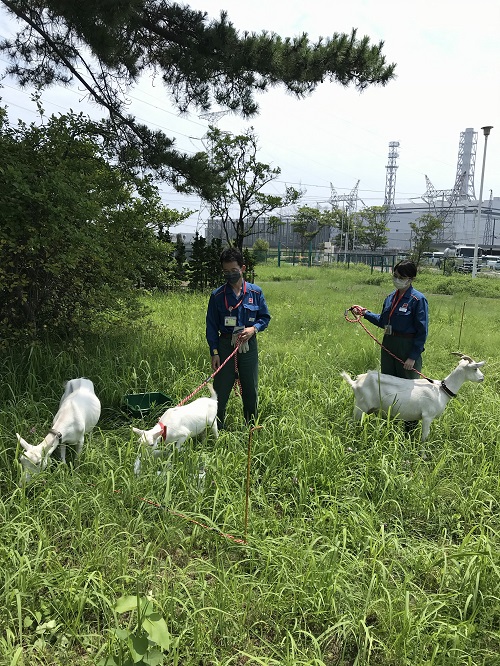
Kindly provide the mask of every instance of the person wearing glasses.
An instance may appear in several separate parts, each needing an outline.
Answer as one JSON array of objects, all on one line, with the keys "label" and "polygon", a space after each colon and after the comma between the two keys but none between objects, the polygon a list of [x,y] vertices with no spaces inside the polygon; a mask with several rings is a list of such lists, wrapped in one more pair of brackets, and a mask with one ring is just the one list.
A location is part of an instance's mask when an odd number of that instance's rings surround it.
[{"label": "person wearing glasses", "polygon": [[[374,325],[384,329],[381,353],[381,373],[408,379],[419,379],[420,375],[415,371],[422,371],[422,355],[428,332],[428,303],[426,297],[412,286],[412,282],[417,274],[417,268],[414,262],[407,260],[402,260],[393,267],[393,282],[395,290],[389,294],[385,300],[380,314],[376,314],[359,305],[352,306],[352,312],[357,316],[362,316]],[[412,431],[418,422],[406,422],[406,431]]]},{"label": "person wearing glasses", "polygon": [[217,421],[220,429],[224,428],[226,408],[232,388],[236,379],[235,361],[231,359],[219,370],[221,366],[234,350],[235,344],[239,343],[237,358],[238,376],[241,386],[244,418],[247,424],[254,423],[257,417],[258,389],[258,353],[257,334],[266,329],[271,318],[262,289],[258,286],[244,280],[245,267],[242,253],[238,249],[230,247],[221,252],[220,261],[225,280],[224,284],[212,291],[208,304],[206,318],[206,337],[210,352],[213,372],[219,371],[214,375],[213,385],[218,397]]}]

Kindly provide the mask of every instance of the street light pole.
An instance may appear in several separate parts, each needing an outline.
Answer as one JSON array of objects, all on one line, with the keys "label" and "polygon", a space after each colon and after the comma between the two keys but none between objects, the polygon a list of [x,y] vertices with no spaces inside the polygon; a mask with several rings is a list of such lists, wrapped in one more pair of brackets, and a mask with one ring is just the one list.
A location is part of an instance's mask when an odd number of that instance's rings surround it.
[{"label": "street light pole", "polygon": [[480,187],[476,225],[475,242],[473,262],[472,273],[472,278],[476,278],[477,274],[478,252],[479,228],[481,220],[481,215],[482,199],[484,178],[487,144],[488,137],[493,126],[484,126],[482,128],[485,139],[483,157]]}]

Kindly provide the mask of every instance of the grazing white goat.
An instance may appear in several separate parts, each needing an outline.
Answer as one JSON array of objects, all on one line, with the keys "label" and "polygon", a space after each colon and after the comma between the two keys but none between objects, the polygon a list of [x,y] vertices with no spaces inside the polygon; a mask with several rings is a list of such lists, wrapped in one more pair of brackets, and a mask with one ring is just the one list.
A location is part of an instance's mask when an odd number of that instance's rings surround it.
[{"label": "grazing white goat", "polygon": [[[133,432],[139,435],[141,444],[146,444],[152,449],[154,458],[161,456],[163,451],[158,450],[158,444],[161,439],[168,443],[176,443],[177,449],[181,450],[183,444],[187,438],[206,433],[207,426],[211,427],[214,437],[218,438],[217,415],[217,395],[211,384],[207,384],[210,391],[210,397],[201,397],[188,404],[171,408],[165,411],[156,425],[148,431],[132,427]],[[141,459],[139,454],[134,465],[134,472],[139,475],[141,466]]]},{"label": "grazing white goat", "polygon": [[450,399],[455,396],[465,381],[482,382],[484,377],[480,369],[486,361],[475,362],[470,357],[454,352],[454,354],[461,357],[458,366],[443,380],[405,379],[383,374],[373,371],[359,375],[355,381],[345,371],[341,372],[342,377],[350,384],[355,394],[354,420],[360,420],[363,413],[371,413],[379,410],[406,421],[422,420],[421,442],[429,436],[431,422],[443,413]]},{"label": "grazing white goat", "polygon": [[52,427],[41,443],[35,446],[31,445],[16,433],[19,442],[25,451],[19,459],[23,467],[26,482],[33,476],[46,468],[49,458],[59,445],[62,463],[66,461],[66,444],[76,444],[78,457],[81,452],[84,441],[84,435],[92,430],[98,421],[101,409],[100,401],[95,394],[92,381],[85,378],[76,378],[68,381],[57,412],[53,420]]}]

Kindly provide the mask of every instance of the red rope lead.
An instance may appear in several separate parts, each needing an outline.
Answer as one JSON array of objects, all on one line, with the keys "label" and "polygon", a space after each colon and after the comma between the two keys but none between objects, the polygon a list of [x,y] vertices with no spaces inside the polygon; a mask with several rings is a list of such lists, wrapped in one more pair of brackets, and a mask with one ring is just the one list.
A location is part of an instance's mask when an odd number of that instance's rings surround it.
[{"label": "red rope lead", "polygon": [[[179,402],[177,406],[182,406],[204,387],[226,364],[236,354],[241,343],[238,337],[236,342],[235,349],[213,373],[207,379],[203,381],[201,385],[196,388],[192,393]],[[238,376],[237,361],[237,357],[235,357],[235,371]],[[240,390],[241,392],[241,384],[239,384],[239,377],[238,382]]]},{"label": "red rope lead", "polygon": [[[350,323],[359,323],[368,335],[383,349],[390,355],[399,362],[404,365],[404,361],[402,360],[384,346],[366,327],[361,321],[362,315],[355,315],[355,319],[350,319],[347,314],[348,312],[352,312],[352,305],[350,309],[349,307],[344,313],[344,318]],[[413,372],[415,372],[423,378],[432,383],[434,381],[417,370],[413,368]]]},{"label": "red rope lead", "polygon": [[[168,508],[154,501],[136,495],[136,498],[150,505],[161,509],[167,512],[171,515],[193,523],[204,529],[217,533],[218,535],[233,541],[238,544],[247,545],[247,540],[222,532],[219,528],[206,525],[177,511]],[[115,489],[112,491],[116,494],[124,494],[119,490]]]}]

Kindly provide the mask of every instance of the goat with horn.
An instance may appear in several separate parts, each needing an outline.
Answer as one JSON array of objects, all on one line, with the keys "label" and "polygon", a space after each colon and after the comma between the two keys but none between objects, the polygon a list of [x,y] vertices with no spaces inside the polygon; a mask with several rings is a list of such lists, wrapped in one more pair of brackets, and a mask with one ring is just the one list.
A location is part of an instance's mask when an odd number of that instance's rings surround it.
[{"label": "goat with horn", "polygon": [[421,441],[425,441],[429,434],[432,421],[443,413],[450,399],[456,396],[464,382],[469,381],[479,383],[483,381],[484,376],[480,369],[486,361],[476,362],[470,357],[459,352],[452,353],[461,357],[458,365],[444,380],[404,379],[374,371],[359,375],[355,381],[345,371],[341,372],[342,377],[350,384],[355,396],[354,419],[360,420],[363,414],[380,411],[405,421],[422,421]]}]

